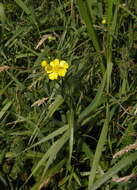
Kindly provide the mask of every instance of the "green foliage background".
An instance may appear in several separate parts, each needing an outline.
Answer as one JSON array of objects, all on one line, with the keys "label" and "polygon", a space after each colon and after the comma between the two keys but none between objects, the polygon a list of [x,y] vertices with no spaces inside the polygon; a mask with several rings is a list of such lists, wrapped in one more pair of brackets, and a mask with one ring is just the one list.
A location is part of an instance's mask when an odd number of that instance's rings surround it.
[{"label": "green foliage background", "polygon": [[[52,190],[93,190],[97,189],[104,190],[134,190],[137,186],[135,178],[137,170],[136,166],[137,154],[135,148],[129,151],[127,147],[125,152],[117,158],[113,159],[113,155],[129,145],[136,143],[137,118],[136,114],[137,104],[137,78],[136,80],[137,66],[136,60],[137,54],[137,1],[133,0],[126,1],[121,0],[36,0],[3,0],[0,4],[0,186],[4,190],[16,189],[33,190],[51,189]],[[45,59],[50,61],[56,58],[66,60],[69,64],[68,74],[63,78],[57,81],[50,81],[40,66],[40,62]],[[44,35],[53,35],[53,40],[46,39],[37,49],[38,42],[44,38]],[[120,182],[113,180],[132,174],[132,177],[127,180]]]}]

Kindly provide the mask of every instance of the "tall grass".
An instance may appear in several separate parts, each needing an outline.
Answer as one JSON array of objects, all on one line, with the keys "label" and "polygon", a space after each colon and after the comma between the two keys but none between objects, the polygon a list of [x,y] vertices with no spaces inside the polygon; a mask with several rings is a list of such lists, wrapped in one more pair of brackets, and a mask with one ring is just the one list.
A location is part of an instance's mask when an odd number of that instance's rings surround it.
[{"label": "tall grass", "polygon": [[[137,5],[135,0],[126,2],[117,0],[106,0],[102,1],[92,0],[62,1],[42,0],[28,1],[16,0],[11,2],[10,0],[3,0],[0,4],[0,58],[1,62],[0,69],[0,185],[3,190],[13,189],[36,190],[48,189],[75,190],[83,189],[92,190],[98,189],[105,190],[129,190],[133,189],[137,186],[136,179],[136,167],[137,153],[130,145],[136,143],[136,97],[137,87],[136,73],[137,69],[136,64],[136,33],[137,15],[136,17]],[[68,72],[64,78],[57,80],[51,81],[41,67],[40,64],[42,60],[46,60],[50,61],[56,58],[66,60],[69,64]],[[52,36],[51,40],[47,36]]]}]

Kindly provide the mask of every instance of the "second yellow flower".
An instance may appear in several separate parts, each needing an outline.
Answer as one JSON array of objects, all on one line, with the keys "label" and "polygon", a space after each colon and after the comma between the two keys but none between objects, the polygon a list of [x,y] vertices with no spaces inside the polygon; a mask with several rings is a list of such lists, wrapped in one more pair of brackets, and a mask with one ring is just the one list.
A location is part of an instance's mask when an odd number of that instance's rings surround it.
[{"label": "second yellow flower", "polygon": [[49,79],[52,80],[58,79],[60,77],[64,77],[66,73],[68,68],[68,64],[67,62],[63,60],[56,59],[52,61],[48,64],[47,65],[46,61],[42,61],[41,64],[42,67],[45,67],[45,70],[48,75]]}]

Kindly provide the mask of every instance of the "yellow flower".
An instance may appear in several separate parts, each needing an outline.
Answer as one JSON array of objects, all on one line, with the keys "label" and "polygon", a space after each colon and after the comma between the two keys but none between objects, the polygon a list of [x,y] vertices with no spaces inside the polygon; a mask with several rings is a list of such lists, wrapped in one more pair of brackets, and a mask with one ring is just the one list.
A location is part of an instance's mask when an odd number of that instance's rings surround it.
[{"label": "yellow flower", "polygon": [[46,67],[48,65],[47,60],[46,62],[45,60],[41,62],[41,66],[44,67]]},{"label": "yellow flower", "polygon": [[45,70],[48,75],[49,79],[52,80],[58,79],[58,77],[64,77],[67,71],[68,67],[68,63],[66,61],[57,59],[55,59],[48,64],[41,64],[44,68],[45,66]]},{"label": "yellow flower", "polygon": [[102,24],[106,24],[106,19],[103,19],[102,22]]}]

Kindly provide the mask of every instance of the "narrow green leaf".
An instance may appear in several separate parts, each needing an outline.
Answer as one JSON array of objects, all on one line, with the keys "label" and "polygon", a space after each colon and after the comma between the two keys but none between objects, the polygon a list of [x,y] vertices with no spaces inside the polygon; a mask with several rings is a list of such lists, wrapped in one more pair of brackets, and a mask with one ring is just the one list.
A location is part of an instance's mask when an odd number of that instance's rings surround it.
[{"label": "narrow green leaf", "polygon": [[2,118],[4,114],[5,114],[12,104],[12,102],[10,100],[2,109],[0,112],[0,120]]},{"label": "narrow green leaf", "polygon": [[49,176],[47,177],[55,175],[58,171],[59,172],[60,169],[62,168],[66,161],[66,158],[62,159],[59,163],[54,166],[55,167],[49,168],[49,169],[46,176]]},{"label": "narrow green leaf", "polygon": [[60,135],[68,129],[68,125],[65,125],[65,126],[58,129],[52,133],[48,135],[47,136],[42,138],[39,142],[36,143],[24,150],[25,151],[27,151],[45,142],[58,136],[59,135]]},{"label": "narrow green leaf", "polygon": [[69,137],[69,133],[68,131],[63,135],[61,135],[63,136],[59,138],[49,149],[38,163],[37,165],[32,172],[30,178],[34,173],[38,172],[36,171],[46,162],[47,158],[48,160],[46,164],[46,166],[44,170],[43,176],[44,176],[46,172],[49,167],[53,162],[56,157],[57,154],[65,143],[66,143]]},{"label": "narrow green leaf", "polygon": [[[107,63],[107,93],[109,93],[109,90],[111,82],[111,76],[113,64],[111,61],[111,58],[108,58]],[[111,55],[111,52],[110,53]]]},{"label": "narrow green leaf", "polygon": [[103,149],[106,139],[109,125],[109,122],[113,116],[115,112],[116,107],[112,107],[114,108],[110,111],[109,112],[109,107],[107,103],[106,117],[101,133],[96,149],[95,154],[93,161],[91,170],[89,178],[89,182],[88,189],[90,190],[91,186],[93,183],[96,173],[96,171],[99,165],[99,162]]},{"label": "narrow green leaf", "polygon": [[2,3],[0,3],[0,20],[2,23],[3,25],[5,23],[6,19],[6,17],[4,7]]},{"label": "narrow green leaf", "polygon": [[91,190],[96,190],[100,187],[112,177],[117,173],[127,166],[131,164],[133,164],[131,163],[137,160],[137,152],[134,152],[127,156],[122,159],[110,169],[99,179],[88,189]]},{"label": "narrow green leaf", "polygon": [[58,95],[55,99],[55,100],[50,107],[48,112],[46,118],[48,118],[52,117],[54,113],[64,101],[63,97],[60,95]]},{"label": "narrow green leaf", "polygon": [[24,89],[26,88],[23,83],[20,82],[11,72],[7,71],[6,72],[11,78],[18,86],[19,88],[23,90]]},{"label": "narrow green leaf", "polygon": [[1,39],[4,33],[4,29],[7,18],[6,17],[4,8],[3,3],[0,3],[0,26],[2,27],[1,34],[2,34],[1,37]]},{"label": "narrow green leaf", "polygon": [[21,9],[27,14],[36,26],[37,26],[37,23],[34,15],[31,9],[29,9],[25,3],[21,0],[14,0]]},{"label": "narrow green leaf", "polygon": [[42,178],[41,179],[44,180],[42,179],[45,175],[46,173],[49,168],[49,167],[53,162],[55,159],[57,154],[65,143],[68,141],[69,137],[69,131],[66,131],[65,134],[61,135],[63,136],[61,137],[54,143],[53,144],[47,151],[41,159],[37,164],[35,168],[32,171],[30,175],[27,179],[22,187],[23,189],[23,187],[33,175],[37,172],[40,167],[46,164],[43,174]]},{"label": "narrow green leaf", "polygon": [[108,8],[107,13],[107,22],[108,26],[110,26],[112,18],[113,12],[113,0],[107,0],[107,4]]},{"label": "narrow green leaf", "polygon": [[108,129],[109,121],[109,116],[110,118],[109,113],[110,115],[108,108],[108,107],[107,105],[106,117],[101,133],[96,149],[95,155],[93,161],[91,170],[89,178],[89,186],[88,184],[89,188],[87,189],[91,189],[90,188],[93,183],[96,173],[97,167],[98,169],[99,162],[103,148],[106,138]]},{"label": "narrow green leaf", "polygon": [[80,179],[80,178],[74,171],[73,173],[73,177],[79,186],[81,186]]},{"label": "narrow green leaf", "polygon": [[92,20],[96,19],[95,18],[94,14],[93,13],[92,6],[94,6],[94,4],[93,0],[87,0],[86,2],[91,16]]},{"label": "narrow green leaf", "polygon": [[0,89],[0,96],[2,96],[6,91],[13,82],[14,81],[10,81],[3,89]]},{"label": "narrow green leaf", "polygon": [[88,156],[88,159],[92,160],[94,155],[89,146],[84,142],[83,142],[82,146],[82,150],[85,154],[87,158]]},{"label": "narrow green leaf", "polygon": [[92,41],[94,47],[96,51],[100,51],[101,47],[100,49],[100,45],[98,41],[97,35],[95,31],[93,26],[92,21],[91,15],[89,10],[91,9],[88,8],[88,4],[86,4],[86,1],[81,0],[77,0],[77,2],[79,9],[81,15],[84,20],[85,24],[86,24],[89,36]]},{"label": "narrow green leaf", "polygon": [[3,186],[3,188],[8,190],[9,188],[9,186],[6,180],[5,181],[5,177],[1,176],[0,177],[0,183],[2,188]]},{"label": "narrow green leaf", "polygon": [[103,94],[104,86],[105,88],[106,78],[106,74],[104,74],[104,77],[101,84],[95,97],[89,105],[89,107],[88,105],[84,111],[82,111],[82,112],[79,116],[78,123],[79,121],[79,123],[93,111],[98,107],[98,104],[99,106],[101,102],[101,98]]},{"label": "narrow green leaf", "polygon": [[15,40],[16,40],[18,36],[21,36],[22,32],[23,34],[24,28],[18,28],[18,29],[14,31],[13,36],[6,42],[4,46],[7,47]]},{"label": "narrow green leaf", "polygon": [[114,14],[113,16],[113,0],[108,0],[106,5],[107,7],[107,21],[108,27],[106,47],[106,52],[107,68],[107,93],[109,93],[109,90],[111,82],[111,75],[113,66],[112,59],[112,45],[115,32],[116,25],[117,21],[117,16],[118,10],[116,5],[115,9]]},{"label": "narrow green leaf", "polygon": [[137,17],[136,14],[135,14],[131,11],[130,11],[128,7],[127,7],[122,4],[120,4],[119,7],[125,11],[128,15],[132,16],[133,20],[134,18],[136,22],[137,21]]},{"label": "narrow green leaf", "polygon": [[31,48],[19,41],[16,41],[17,45],[18,45],[22,48],[25,48],[23,49],[30,51],[28,52],[32,52],[34,55],[39,56],[39,53],[38,53]]},{"label": "narrow green leaf", "polygon": [[15,0],[15,1],[18,5],[19,6],[21,7],[24,12],[28,15],[32,14],[31,13],[31,11],[22,0]]},{"label": "narrow green leaf", "polygon": [[[47,172],[47,173],[44,177],[44,182],[45,180],[53,176],[57,173],[60,172],[61,168],[62,168],[66,161],[66,158],[64,158],[64,159],[59,162],[59,163],[54,166],[50,168],[49,169]],[[29,190],[38,190],[43,182],[43,181],[41,182],[42,181],[38,181],[38,182],[34,184],[34,186]]]},{"label": "narrow green leaf", "polygon": [[71,163],[72,152],[73,150],[74,136],[74,112],[72,108],[69,112],[68,117],[69,132],[70,137],[69,138],[69,156],[68,163],[68,167],[70,167]]}]

